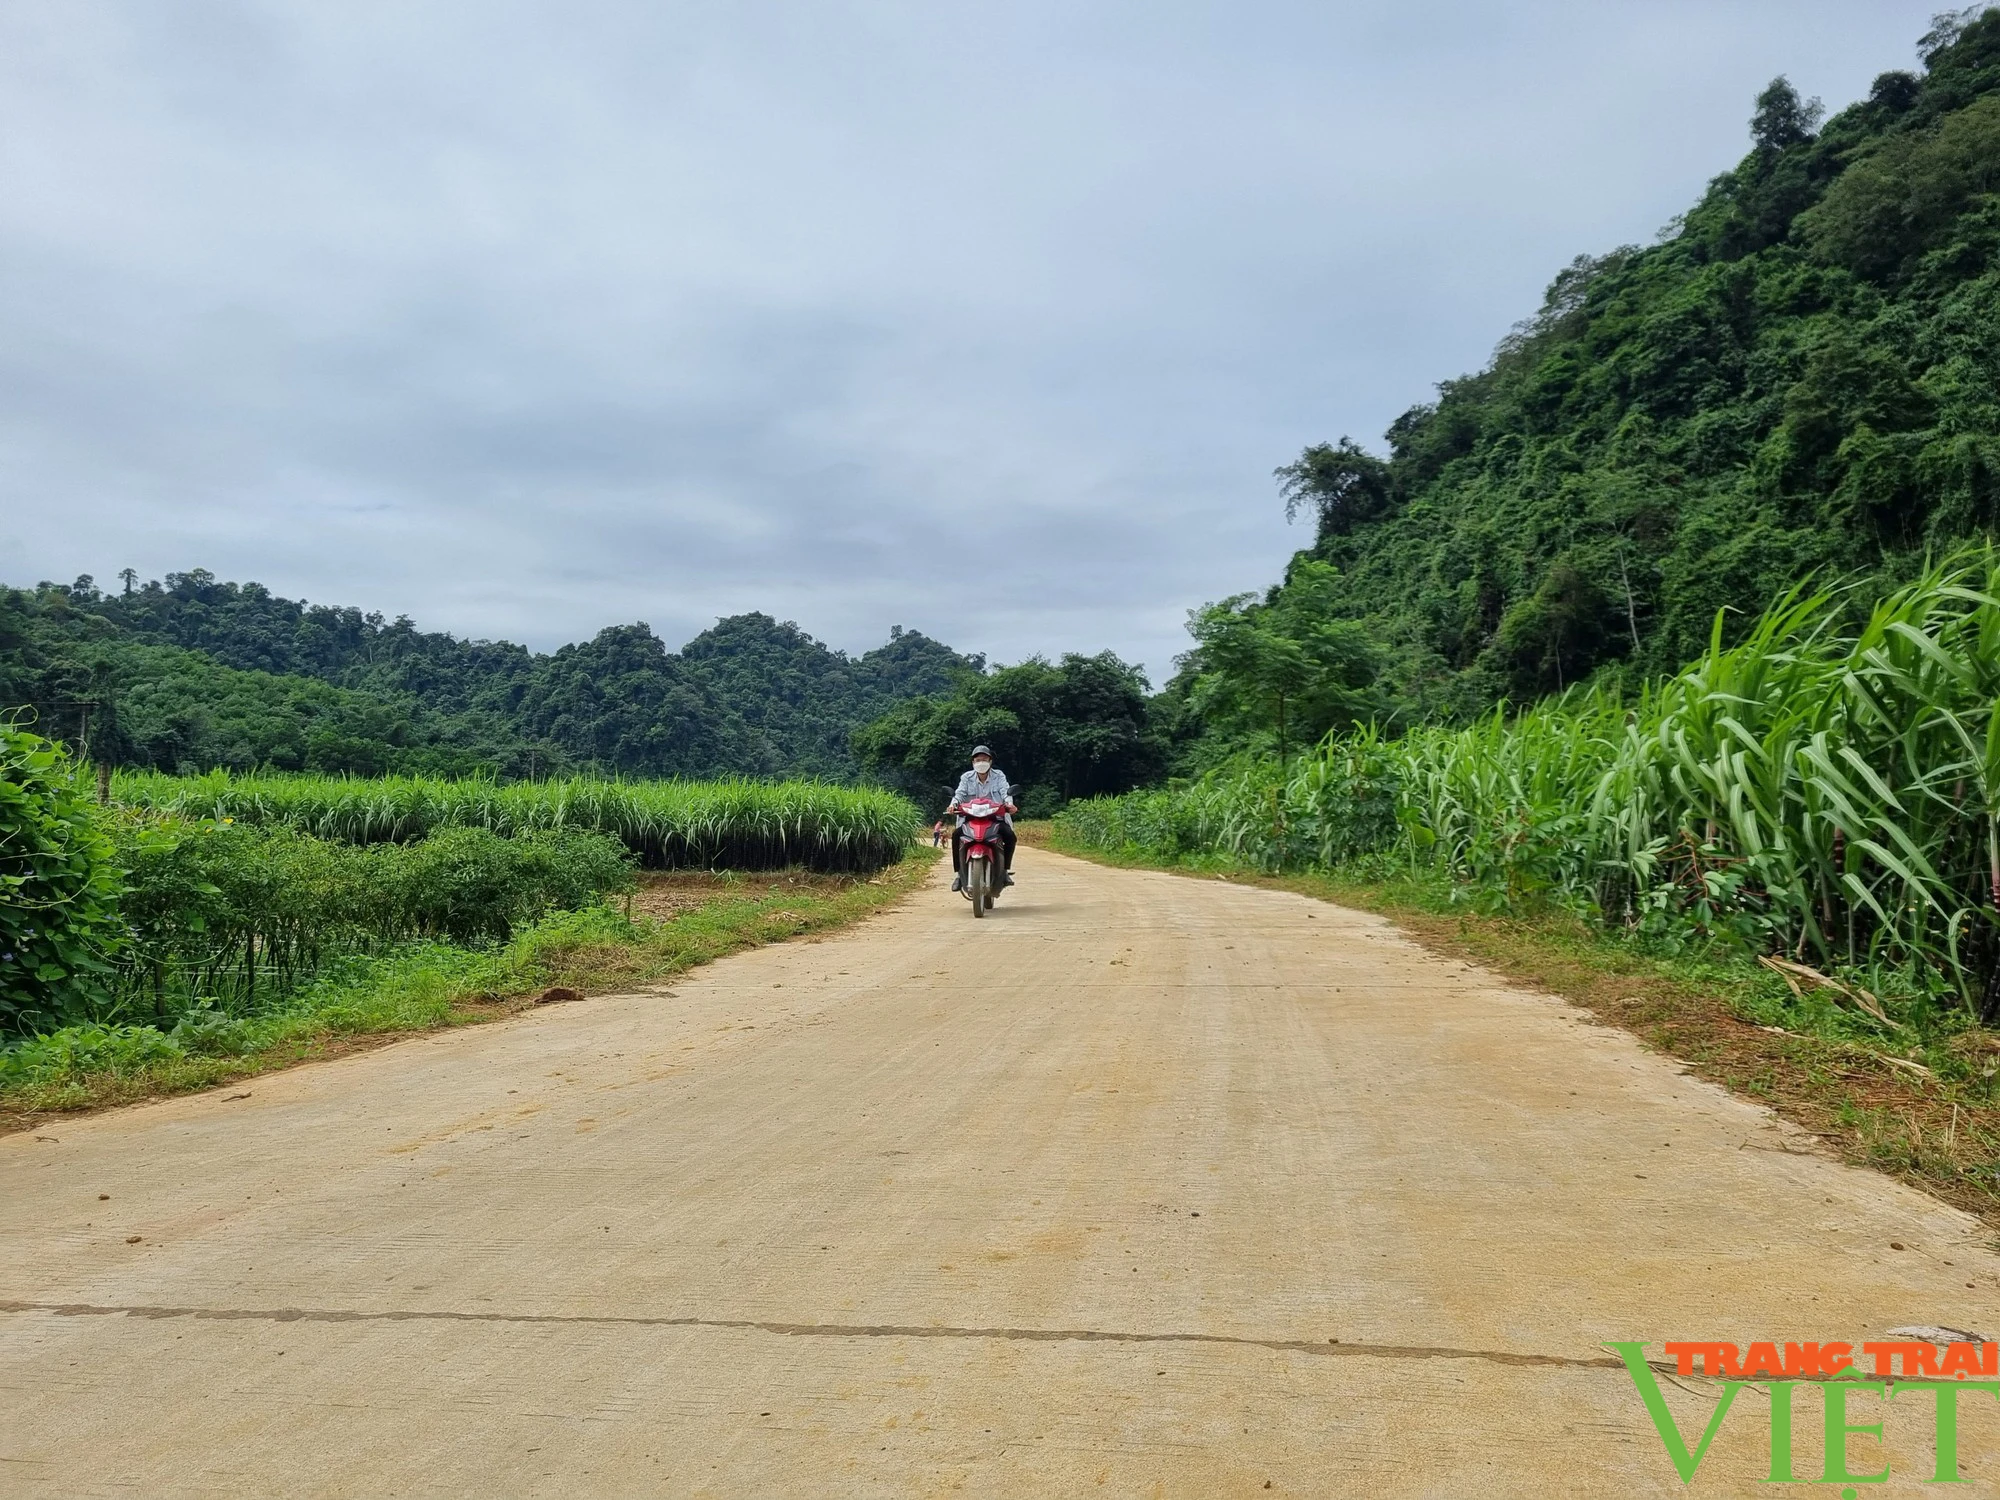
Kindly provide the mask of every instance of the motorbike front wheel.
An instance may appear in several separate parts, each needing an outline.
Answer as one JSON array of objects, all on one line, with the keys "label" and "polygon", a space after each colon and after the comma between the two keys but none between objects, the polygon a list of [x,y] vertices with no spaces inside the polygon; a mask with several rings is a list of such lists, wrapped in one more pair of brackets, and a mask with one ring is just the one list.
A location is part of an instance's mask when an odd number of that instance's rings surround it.
[{"label": "motorbike front wheel", "polygon": [[968,859],[966,873],[966,892],[970,898],[975,919],[983,917],[990,902],[988,895],[988,861],[981,859]]}]

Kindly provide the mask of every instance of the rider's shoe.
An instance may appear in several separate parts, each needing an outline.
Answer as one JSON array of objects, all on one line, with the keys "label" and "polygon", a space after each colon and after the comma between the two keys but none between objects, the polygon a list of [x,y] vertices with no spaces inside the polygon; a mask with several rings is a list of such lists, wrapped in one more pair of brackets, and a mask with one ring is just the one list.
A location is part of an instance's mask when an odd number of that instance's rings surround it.
[{"label": "rider's shoe", "polygon": [[1003,872],[1002,889],[1013,886],[1015,882],[1011,872]]},{"label": "rider's shoe", "polygon": [[962,893],[964,889],[964,875],[961,873],[955,877],[951,888],[954,893]]}]

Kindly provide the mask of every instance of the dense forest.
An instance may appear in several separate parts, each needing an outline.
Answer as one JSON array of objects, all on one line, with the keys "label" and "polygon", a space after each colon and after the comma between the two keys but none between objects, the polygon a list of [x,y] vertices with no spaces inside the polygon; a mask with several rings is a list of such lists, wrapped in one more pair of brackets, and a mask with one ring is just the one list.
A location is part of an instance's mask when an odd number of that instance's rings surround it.
[{"label": "dense forest", "polygon": [[1480,373],[1449,381],[1389,426],[1384,458],[1347,439],[1312,447],[1277,473],[1285,503],[1317,526],[1280,587],[1197,612],[1194,649],[1166,695],[1184,766],[1199,766],[1246,747],[1300,746],[1347,722],[1460,722],[1503,699],[1520,704],[1598,674],[1659,678],[1701,652],[1720,609],[1736,632],[1803,578],[1856,579],[1866,597],[1919,571],[1926,553],[1993,531],[2000,501],[2000,9],[1941,16],[1919,47],[1923,71],[1882,73],[1863,100],[1828,118],[1781,77],[1755,100],[1749,153],[1653,244],[1576,258]]},{"label": "dense forest", "polygon": [[850,743],[855,731],[912,696],[942,693],[985,666],[916,632],[896,629],[887,644],[853,659],[761,613],[727,618],[673,653],[644,623],[609,627],[590,640],[543,655],[507,642],[467,641],[353,609],[283,599],[254,583],[227,583],[197,569],[142,585],[128,572],[119,591],[101,591],[91,579],[0,591],[0,704],[25,713],[40,729],[112,764],[187,771],[215,768],[540,776],[574,769],[644,776],[814,773],[842,780],[857,770]]}]

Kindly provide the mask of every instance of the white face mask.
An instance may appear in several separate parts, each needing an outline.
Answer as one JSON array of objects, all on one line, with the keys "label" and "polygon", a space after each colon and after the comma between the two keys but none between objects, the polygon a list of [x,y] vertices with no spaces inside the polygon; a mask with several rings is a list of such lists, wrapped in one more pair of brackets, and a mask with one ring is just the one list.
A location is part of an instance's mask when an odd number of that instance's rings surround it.
[{"label": "white face mask", "polygon": [[976,774],[983,777],[991,771],[991,762],[984,760],[973,761],[973,769]]}]

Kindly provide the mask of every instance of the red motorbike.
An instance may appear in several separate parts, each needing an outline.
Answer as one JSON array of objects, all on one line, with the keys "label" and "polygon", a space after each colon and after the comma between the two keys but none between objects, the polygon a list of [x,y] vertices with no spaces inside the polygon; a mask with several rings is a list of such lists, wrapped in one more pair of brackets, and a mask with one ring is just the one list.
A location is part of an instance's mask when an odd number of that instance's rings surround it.
[{"label": "red motorbike", "polygon": [[1012,805],[974,797],[960,803],[957,808],[962,841],[962,893],[972,902],[974,917],[982,917],[992,907],[1004,882],[1004,852],[1000,837],[1001,818],[1014,810]]}]

